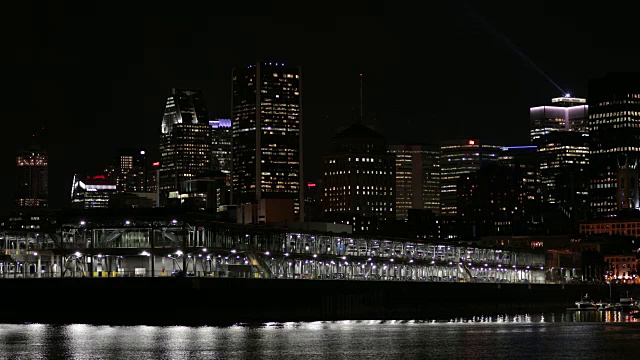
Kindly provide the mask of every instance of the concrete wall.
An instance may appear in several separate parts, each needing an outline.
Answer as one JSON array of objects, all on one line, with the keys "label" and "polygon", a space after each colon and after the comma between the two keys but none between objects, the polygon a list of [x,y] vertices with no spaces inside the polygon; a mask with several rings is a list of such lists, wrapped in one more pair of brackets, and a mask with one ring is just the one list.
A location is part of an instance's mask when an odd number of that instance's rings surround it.
[{"label": "concrete wall", "polygon": [[[91,323],[120,324],[222,324],[246,322],[381,319],[445,319],[470,316],[563,311],[587,292],[594,300],[609,297],[609,287],[605,285],[565,285],[489,284],[390,282],[331,280],[320,281],[211,278],[141,278],[0,279],[0,287],[3,295],[0,299],[1,308],[20,311],[0,311],[0,322]],[[628,290],[634,297],[640,295],[640,286],[612,287],[613,299]]]}]

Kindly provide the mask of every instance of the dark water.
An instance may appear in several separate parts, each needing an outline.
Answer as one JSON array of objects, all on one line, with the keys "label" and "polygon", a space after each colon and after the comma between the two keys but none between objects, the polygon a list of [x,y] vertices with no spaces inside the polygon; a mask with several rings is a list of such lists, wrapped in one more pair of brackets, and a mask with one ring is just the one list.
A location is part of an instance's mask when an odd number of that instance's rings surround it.
[{"label": "dark water", "polygon": [[388,321],[355,321],[265,324],[261,326],[201,327],[158,327],[142,326],[122,327],[79,325],[0,324],[0,359],[38,359],[55,358],[78,359],[341,359],[346,358],[369,359],[539,359],[634,359],[640,356],[640,323],[626,316],[615,313],[600,314],[592,312],[559,314],[482,317],[467,319],[452,319],[448,322]]}]

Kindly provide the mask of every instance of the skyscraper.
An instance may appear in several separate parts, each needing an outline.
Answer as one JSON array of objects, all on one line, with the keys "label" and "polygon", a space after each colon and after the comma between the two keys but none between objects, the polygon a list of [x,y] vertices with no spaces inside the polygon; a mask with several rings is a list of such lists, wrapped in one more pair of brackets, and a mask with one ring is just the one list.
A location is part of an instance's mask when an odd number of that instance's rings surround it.
[{"label": "skyscraper", "polygon": [[[589,81],[589,101],[590,105],[588,122],[589,134],[589,200],[592,218],[606,218],[615,217],[619,210],[640,208],[640,204],[635,200],[638,189],[638,162],[640,158],[640,73],[617,73]],[[623,188],[627,191],[617,191]]]},{"label": "skyscraper", "polygon": [[17,168],[16,205],[19,207],[48,207],[48,157],[45,151],[33,145],[30,149],[22,152],[16,157],[16,164]]},{"label": "skyscraper", "polygon": [[208,122],[212,129],[212,156],[213,168],[220,171],[230,177],[231,168],[232,152],[231,119],[223,119],[218,118]]},{"label": "skyscraper", "polygon": [[183,181],[192,179],[200,174],[207,172],[211,169],[211,127],[208,122],[208,116],[202,92],[198,90],[171,89],[171,94],[167,99],[161,130],[160,152],[161,152],[160,188],[163,204],[167,198],[176,196]]},{"label": "skyscraper", "polygon": [[[575,205],[558,202],[557,177],[567,179],[568,173],[585,173],[588,162],[588,134],[586,123],[588,116],[588,106],[584,98],[573,98],[568,96],[552,99],[552,106],[539,106],[530,108],[530,125],[531,141],[533,145],[537,146],[540,160],[539,173],[543,204],[556,204],[570,213]],[[579,186],[576,190],[586,197],[587,188],[581,190]],[[563,184],[564,188],[570,184]]]},{"label": "skyscraper", "polygon": [[396,173],[396,217],[400,220],[406,220],[408,216],[408,209],[424,209],[433,211],[436,215],[440,213],[440,185],[439,180],[440,172],[439,165],[440,150],[438,146],[418,145],[391,145],[388,150],[395,155]]},{"label": "skyscraper", "polygon": [[150,191],[148,185],[147,177],[146,150],[138,150],[124,149],[119,151],[114,161],[113,168],[108,170],[116,185],[118,191],[131,192],[146,192]]},{"label": "skyscraper", "polygon": [[304,217],[302,157],[301,78],[299,67],[287,66],[283,63],[263,62],[232,70],[232,138],[233,154],[232,167],[233,201],[239,204],[256,202],[261,199],[294,199],[294,209],[302,221]]},{"label": "skyscraper", "polygon": [[483,144],[478,140],[468,140],[448,141],[442,143],[440,149],[440,184],[441,190],[440,194],[441,214],[448,216],[455,216],[457,213],[457,181],[460,176],[479,170],[481,166],[490,163],[497,162],[501,147],[493,145]]},{"label": "skyscraper", "polygon": [[353,225],[354,231],[373,231],[377,229],[376,221],[395,220],[395,186],[396,182],[395,171],[395,155],[388,152],[385,137],[359,122],[335,135],[332,153],[323,157],[323,187],[322,206],[326,219],[346,224]]}]

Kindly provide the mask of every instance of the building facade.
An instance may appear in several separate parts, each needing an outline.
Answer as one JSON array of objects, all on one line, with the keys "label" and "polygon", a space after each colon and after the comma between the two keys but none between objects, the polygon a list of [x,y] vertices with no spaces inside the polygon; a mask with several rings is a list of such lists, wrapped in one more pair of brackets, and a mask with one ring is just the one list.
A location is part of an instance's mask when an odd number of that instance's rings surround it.
[{"label": "building facade", "polygon": [[84,178],[79,176],[75,175],[72,182],[71,201],[71,208],[78,208],[86,209],[97,208],[108,208],[112,196],[117,193],[117,188],[116,184],[105,177],[104,175],[88,176]]},{"label": "building facade", "polygon": [[501,150],[499,146],[481,143],[481,141],[476,139],[470,140],[463,140],[443,142],[440,147],[440,198],[441,214],[447,216],[456,216],[457,212],[457,181],[460,176],[479,170],[484,165],[498,162],[499,155]]},{"label": "building facade", "polygon": [[377,229],[377,224],[381,221],[392,220],[396,219],[395,194],[396,175],[395,155],[388,152],[386,140],[383,136],[366,126],[357,123],[338,133],[334,138],[332,153],[323,157],[323,186],[322,207],[325,216],[328,220],[350,225],[354,225],[354,232],[373,231]]},{"label": "building facade", "polygon": [[115,181],[118,191],[127,192],[150,192],[149,185],[146,150],[123,150],[118,151],[112,167],[107,173]]},{"label": "building facade", "polygon": [[208,122],[212,129],[212,134],[211,138],[212,142],[211,149],[212,147],[212,162],[214,170],[218,170],[230,177],[231,170],[232,154],[232,146],[231,119],[226,119],[218,118]]},{"label": "building facade", "polygon": [[512,235],[519,234],[526,229],[526,213],[523,205],[522,196],[525,191],[524,178],[519,168],[502,166],[495,163],[483,167],[477,171],[460,176],[457,182],[457,213],[461,230],[460,234],[463,239],[477,239],[482,236],[505,235]]},{"label": "building facade", "polygon": [[233,70],[232,77],[232,187],[232,200],[238,204],[255,202],[262,198],[294,200],[294,211],[302,222],[304,218],[304,207],[302,157],[301,71],[299,67],[273,62],[262,62]]},{"label": "building facade", "polygon": [[211,127],[208,122],[208,116],[202,92],[197,90],[190,90],[172,89],[171,94],[167,99],[161,130],[160,150],[161,154],[160,169],[160,177],[159,181],[162,203],[166,203],[168,198],[177,198],[182,183],[210,170],[211,166]]},{"label": "building facade", "polygon": [[16,158],[17,173],[16,176],[16,205],[19,207],[48,207],[48,157],[46,152],[40,149],[33,147],[32,149],[20,153]]},{"label": "building facade", "polygon": [[[618,211],[628,209],[639,209],[638,204],[635,200],[638,184],[637,170],[640,157],[640,73],[632,73],[628,74],[616,73],[589,82],[589,100],[590,104],[588,124],[589,134],[589,204],[592,218],[609,218],[617,216]],[[618,192],[618,187],[628,189],[624,193]],[[619,183],[623,179],[627,179],[627,183],[623,184]],[[633,187],[629,188],[627,184]]]},{"label": "building facade", "polygon": [[440,214],[440,187],[439,178],[440,174],[439,163],[440,152],[439,147],[426,145],[391,145],[388,150],[395,155],[396,173],[396,218],[399,220],[408,220],[408,209],[420,209],[431,210],[436,214]]},{"label": "building facade", "polygon": [[[546,204],[558,204],[553,206],[559,208],[568,215],[573,213],[578,204],[566,203],[566,196],[560,202],[558,191],[562,191],[568,187],[575,188],[578,197],[586,198],[588,189],[584,187],[580,174],[587,172],[589,149],[589,136],[586,124],[588,117],[588,106],[585,99],[566,96],[552,99],[552,106],[539,106],[530,108],[530,134],[532,144],[537,147],[540,160],[539,165],[539,172],[542,200]],[[577,179],[575,184],[557,184],[558,176],[565,180]],[[572,177],[566,175],[577,173]]]}]

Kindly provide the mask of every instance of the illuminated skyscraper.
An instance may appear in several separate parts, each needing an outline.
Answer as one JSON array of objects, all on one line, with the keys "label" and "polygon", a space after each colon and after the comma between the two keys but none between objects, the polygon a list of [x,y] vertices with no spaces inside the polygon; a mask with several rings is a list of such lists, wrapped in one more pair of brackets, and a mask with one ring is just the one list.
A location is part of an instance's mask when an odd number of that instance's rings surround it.
[{"label": "illuminated skyscraper", "polygon": [[392,220],[396,218],[395,200],[396,170],[394,153],[389,153],[384,136],[364,125],[357,123],[335,135],[332,153],[323,157],[323,186],[322,207],[327,220],[353,225],[353,230],[358,232],[377,231],[379,221]]},{"label": "illuminated skyscraper", "polygon": [[408,209],[424,209],[433,211],[435,215],[440,213],[440,185],[439,180],[440,172],[439,165],[440,150],[438,146],[416,145],[391,145],[388,150],[395,155],[396,173],[396,217],[400,220],[406,220],[408,216]]},{"label": "illuminated skyscraper", "polygon": [[232,150],[231,119],[216,119],[208,122],[212,129],[212,156],[213,168],[220,171],[229,177],[230,174],[232,157],[231,159]]},{"label": "illuminated skyscraper", "polygon": [[118,151],[118,154],[114,160],[113,166],[105,172],[110,176],[115,183],[118,191],[129,192],[146,192],[150,191],[147,177],[146,150],[141,150],[123,149]]},{"label": "illuminated skyscraper", "polygon": [[167,99],[161,130],[160,153],[161,151],[160,190],[164,204],[167,198],[177,196],[182,183],[210,170],[211,166],[211,127],[208,122],[208,116],[202,92],[197,90],[188,90],[172,89],[171,94]]},{"label": "illuminated skyscraper", "polygon": [[589,99],[590,104],[588,124],[589,134],[589,206],[593,218],[615,217],[618,210],[640,209],[638,201],[640,146],[640,73],[616,73],[589,82]]},{"label": "illuminated skyscraper", "polygon": [[[540,161],[539,172],[542,200],[546,204],[557,204],[568,215],[574,211],[577,204],[568,204],[559,201],[558,187],[556,183],[558,178],[568,179],[566,175],[570,173],[585,173],[588,163],[588,134],[586,123],[588,116],[588,106],[584,98],[571,98],[568,93],[566,97],[554,98],[551,106],[539,106],[530,108],[530,127],[532,145],[537,146]],[[588,189],[578,186],[576,190],[580,196],[586,199]],[[568,183],[560,186],[566,187]]]},{"label": "illuminated skyscraper", "polygon": [[46,152],[33,146],[31,149],[21,152],[16,158],[17,172],[16,205],[19,207],[44,207],[48,206],[48,157]]},{"label": "illuminated skyscraper", "polygon": [[232,75],[232,134],[233,154],[232,167],[233,201],[239,204],[256,202],[261,199],[294,199],[294,209],[302,221],[304,217],[303,200],[302,144],[301,89],[300,67],[287,66],[283,63],[265,62],[234,69]]},{"label": "illuminated skyscraper", "polygon": [[481,166],[490,163],[497,162],[500,151],[500,146],[483,144],[478,140],[461,140],[459,141],[450,141],[442,143],[440,149],[440,184],[441,190],[440,195],[441,215],[450,216],[457,216],[457,181],[460,176],[479,170]]}]

